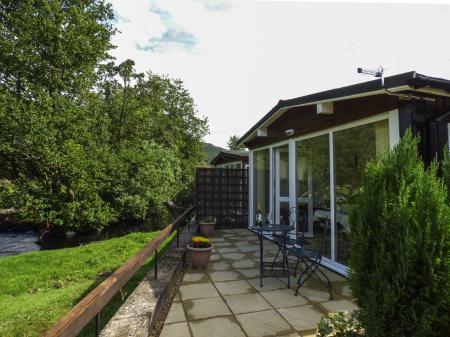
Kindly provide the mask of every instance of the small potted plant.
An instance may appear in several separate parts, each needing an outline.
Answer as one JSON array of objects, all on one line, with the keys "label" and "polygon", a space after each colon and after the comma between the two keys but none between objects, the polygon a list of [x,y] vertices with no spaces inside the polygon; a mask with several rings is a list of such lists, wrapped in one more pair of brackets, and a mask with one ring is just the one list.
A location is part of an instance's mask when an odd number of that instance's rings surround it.
[{"label": "small potted plant", "polygon": [[205,218],[204,218],[200,221],[199,222],[199,228],[200,232],[203,236],[210,237],[213,233],[216,222],[216,218],[210,216]]},{"label": "small potted plant", "polygon": [[190,252],[190,257],[194,268],[201,269],[205,269],[209,262],[213,246],[210,241],[210,240],[204,237],[200,236],[194,236],[191,240],[186,249]]}]

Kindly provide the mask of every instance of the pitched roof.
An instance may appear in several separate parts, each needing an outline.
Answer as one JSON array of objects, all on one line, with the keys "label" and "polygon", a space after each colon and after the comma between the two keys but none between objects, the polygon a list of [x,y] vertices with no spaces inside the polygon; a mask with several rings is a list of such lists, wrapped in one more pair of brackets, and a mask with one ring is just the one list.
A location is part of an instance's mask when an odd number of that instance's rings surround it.
[{"label": "pitched roof", "polygon": [[221,150],[210,162],[211,165],[216,165],[217,162],[221,159],[241,160],[249,157],[249,152],[244,150]]},{"label": "pitched roof", "polygon": [[441,89],[450,93],[450,80],[432,77],[420,74],[414,71],[391,76],[384,78],[384,86],[383,88],[381,79],[378,79],[356,84],[320,92],[286,100],[281,100],[261,119],[248,131],[239,139],[238,144],[244,143],[257,129],[261,127],[267,122],[275,118],[278,112],[282,112],[290,108],[295,106],[315,104],[320,102],[331,101],[346,98],[351,98],[363,94],[376,94],[383,93],[385,89],[391,90],[396,88],[404,90],[414,90],[426,87],[426,88]]}]

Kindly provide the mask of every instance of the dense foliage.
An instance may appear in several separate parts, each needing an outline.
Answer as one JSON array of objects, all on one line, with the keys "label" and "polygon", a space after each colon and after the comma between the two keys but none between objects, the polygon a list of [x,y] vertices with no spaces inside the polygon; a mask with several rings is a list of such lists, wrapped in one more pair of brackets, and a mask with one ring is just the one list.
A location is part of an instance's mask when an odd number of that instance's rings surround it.
[{"label": "dense foliage", "polygon": [[336,313],[332,313],[328,314],[328,317],[322,317],[317,325],[316,337],[358,337],[365,336],[365,329],[363,328],[359,319],[360,311],[358,310],[354,311],[350,313],[346,311],[342,310]]},{"label": "dense foliage", "polygon": [[442,162],[442,175],[445,183],[447,187],[448,193],[448,200],[450,203],[450,151],[447,147],[445,150],[444,148],[444,158]]},{"label": "dense foliage", "polygon": [[108,54],[111,44],[113,12],[109,4],[99,0],[10,1],[0,3],[0,19],[2,26],[0,34],[0,208],[14,207],[22,221],[78,229],[100,229],[115,221],[131,219],[149,219],[158,224],[165,213],[164,202],[171,199],[183,203],[189,200],[195,166],[203,162],[203,147],[201,140],[207,131],[206,120],[197,117],[194,102],[181,81],[151,73],[143,74],[134,72],[134,61],[128,60],[116,65]]},{"label": "dense foliage", "polygon": [[447,199],[447,190],[442,179],[437,176],[437,164],[434,163],[426,170],[418,152],[418,139],[412,137],[411,132],[407,133],[393,151],[368,164],[365,171],[358,208],[351,221],[352,230],[351,253],[351,288],[361,310],[361,321],[369,336],[383,337],[418,336],[445,336],[448,331],[448,315],[450,276],[449,243],[450,211]]}]

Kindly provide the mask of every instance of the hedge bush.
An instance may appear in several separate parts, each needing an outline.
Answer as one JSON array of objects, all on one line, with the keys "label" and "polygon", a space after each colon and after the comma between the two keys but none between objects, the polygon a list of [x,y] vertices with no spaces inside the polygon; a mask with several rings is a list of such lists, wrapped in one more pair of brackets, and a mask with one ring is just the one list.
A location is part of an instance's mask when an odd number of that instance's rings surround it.
[{"label": "hedge bush", "polygon": [[352,234],[351,242],[350,277],[351,288],[361,310],[361,321],[369,337],[440,336],[448,336],[449,317],[448,309],[450,276],[449,271],[449,235],[450,213],[447,196],[447,189],[443,180],[437,176],[438,165],[434,162],[426,169],[418,151],[418,140],[408,131],[393,151],[385,154],[367,165],[358,202],[359,206],[351,218]]}]

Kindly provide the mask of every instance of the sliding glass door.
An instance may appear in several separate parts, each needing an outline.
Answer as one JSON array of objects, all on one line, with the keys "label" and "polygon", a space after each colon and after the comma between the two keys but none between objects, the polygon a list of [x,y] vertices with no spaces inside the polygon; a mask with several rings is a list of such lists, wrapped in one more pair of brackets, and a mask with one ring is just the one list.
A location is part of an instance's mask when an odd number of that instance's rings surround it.
[{"label": "sliding glass door", "polygon": [[[325,223],[330,220],[331,215],[330,202],[330,185],[329,140],[329,136],[326,134],[321,136],[299,141],[296,143],[297,161],[296,170],[297,184],[296,188],[297,194],[297,228],[298,232],[305,235],[311,241],[319,241],[323,238]],[[330,237],[328,230],[325,242],[325,256],[330,257]],[[316,242],[314,246],[320,246]]]},{"label": "sliding glass door", "polygon": [[290,140],[287,144],[253,152],[253,212],[255,220],[270,221],[274,223],[289,223],[290,207],[296,207],[296,222],[297,232],[305,235],[305,240],[314,244],[323,238],[325,223],[330,222],[330,230],[325,233],[324,264],[343,272],[349,260],[351,229],[349,219],[355,209],[364,169],[367,163],[381,153],[389,150],[390,146],[388,118],[378,121],[346,128],[333,129],[318,136],[296,140]]},{"label": "sliding glass door", "polygon": [[274,209],[275,211],[275,215],[274,222],[278,224],[289,224],[290,219],[289,214],[290,214],[289,209],[289,163],[289,150],[288,145],[275,148],[274,152],[274,156],[275,198],[275,205]]}]

